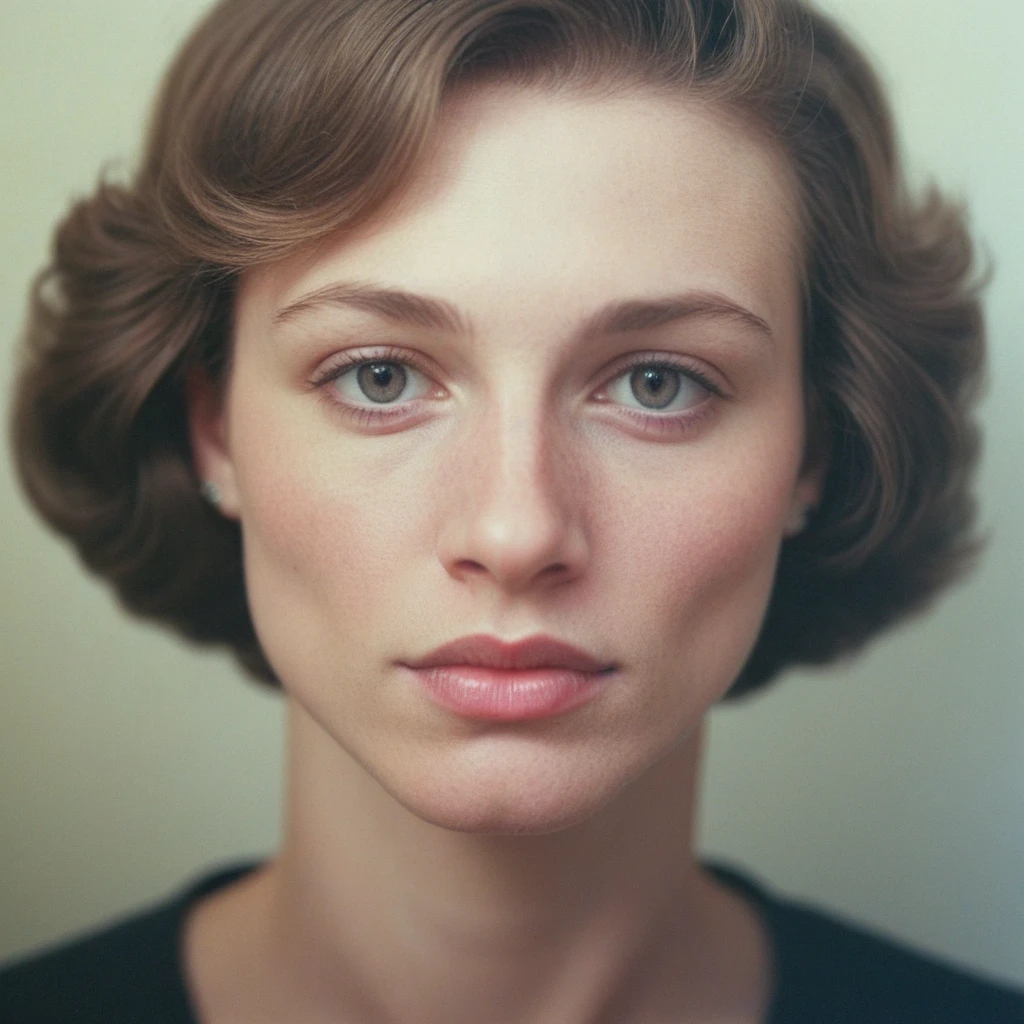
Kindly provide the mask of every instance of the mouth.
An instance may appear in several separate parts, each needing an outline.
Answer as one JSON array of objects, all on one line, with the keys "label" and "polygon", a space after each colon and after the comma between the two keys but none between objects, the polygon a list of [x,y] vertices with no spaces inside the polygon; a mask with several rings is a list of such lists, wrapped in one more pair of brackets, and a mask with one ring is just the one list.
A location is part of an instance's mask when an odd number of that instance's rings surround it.
[{"label": "mouth", "polygon": [[546,636],[537,636],[511,643],[487,635],[477,635],[460,639],[440,647],[419,660],[401,663],[410,671],[433,703],[461,717],[490,721],[523,721],[551,717],[577,708],[597,695],[617,669],[617,665],[602,660],[581,649]]}]

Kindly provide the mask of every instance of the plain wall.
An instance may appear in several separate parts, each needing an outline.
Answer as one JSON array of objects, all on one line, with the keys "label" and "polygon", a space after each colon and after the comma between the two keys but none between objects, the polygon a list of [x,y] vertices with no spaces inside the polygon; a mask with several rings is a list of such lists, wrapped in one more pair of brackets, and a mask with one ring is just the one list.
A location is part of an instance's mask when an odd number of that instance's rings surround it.
[{"label": "plain wall", "polygon": [[[997,273],[988,295],[992,386],[982,410],[988,445],[980,483],[984,523],[992,538],[981,569],[928,616],[909,624],[839,671],[796,673],[769,694],[714,713],[700,832],[704,850],[746,866],[780,889],[815,899],[898,936],[1001,977],[1024,983],[1024,366],[1024,185],[1024,79],[1018,41],[1024,34],[1021,0],[992,0],[980,15],[958,0],[834,0],[828,4],[875,54],[891,87],[911,166],[966,198]],[[188,650],[160,629],[127,620],[103,585],[84,576],[71,552],[32,518],[5,460],[0,482],[0,955],[47,940],[162,894],[213,862],[268,853],[275,846],[280,810],[281,704],[242,680],[227,656]],[[53,0],[0,7],[0,341],[5,421],[13,356],[30,278],[45,257],[50,229],[71,198],[90,190],[101,167],[130,168],[150,96],[172,49],[205,4],[199,0]]]}]

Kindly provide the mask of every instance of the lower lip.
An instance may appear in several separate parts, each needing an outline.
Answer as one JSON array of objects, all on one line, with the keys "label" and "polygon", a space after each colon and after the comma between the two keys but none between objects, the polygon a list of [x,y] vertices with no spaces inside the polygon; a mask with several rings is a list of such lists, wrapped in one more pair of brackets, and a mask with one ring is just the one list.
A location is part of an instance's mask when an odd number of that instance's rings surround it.
[{"label": "lower lip", "polygon": [[558,668],[546,668],[510,671],[476,666],[454,665],[412,670],[430,698],[438,705],[460,716],[473,719],[505,722],[541,719],[565,713],[582,705],[595,696],[609,676],[610,672],[584,672]]}]

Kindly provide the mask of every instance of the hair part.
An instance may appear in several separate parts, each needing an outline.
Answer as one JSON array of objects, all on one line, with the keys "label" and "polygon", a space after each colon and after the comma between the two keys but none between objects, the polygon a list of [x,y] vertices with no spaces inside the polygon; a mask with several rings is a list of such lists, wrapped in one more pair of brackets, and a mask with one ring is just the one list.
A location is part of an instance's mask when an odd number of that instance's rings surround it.
[{"label": "hair part", "polygon": [[197,27],[170,68],[157,102],[141,167],[128,185],[103,183],[58,226],[52,256],[33,292],[13,421],[14,456],[26,491],[47,522],[74,543],[87,567],[110,581],[127,609],[166,623],[194,641],[228,644],[253,676],[274,683],[246,605],[240,530],[201,501],[191,460],[184,402],[185,374],[198,364],[219,377],[229,365],[233,294],[238,274],[361,223],[401,190],[429,143],[443,102],[452,89],[490,80],[555,89],[643,88],[701,98],[739,120],[785,156],[796,184],[804,243],[805,365],[811,459],[827,460],[823,499],[803,534],[784,543],[764,627],[731,695],[760,688],[788,664],[830,662],[928,602],[969,565],[976,548],[970,486],[979,443],[971,414],[983,367],[983,326],[971,243],[963,211],[932,189],[917,200],[905,188],[885,96],[863,55],[834,23],[795,0],[221,0]]}]

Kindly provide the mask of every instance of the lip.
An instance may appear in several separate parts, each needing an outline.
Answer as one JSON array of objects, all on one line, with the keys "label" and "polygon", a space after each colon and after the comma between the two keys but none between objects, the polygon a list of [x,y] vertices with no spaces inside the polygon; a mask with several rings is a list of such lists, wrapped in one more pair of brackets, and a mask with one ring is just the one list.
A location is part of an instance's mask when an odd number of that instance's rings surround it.
[{"label": "lip", "polygon": [[470,665],[509,671],[548,668],[558,668],[587,673],[599,673],[611,670],[615,665],[600,660],[583,650],[548,636],[540,635],[509,643],[488,635],[479,634],[461,638],[441,646],[418,660],[404,663],[409,667],[419,669],[458,665]]},{"label": "lip", "polygon": [[442,646],[420,659],[402,663],[415,677],[434,703],[462,717],[493,721],[518,721],[539,719],[567,712],[585,703],[597,694],[617,666],[602,661],[581,649],[547,636],[537,636],[510,643],[484,634],[462,638]]}]

